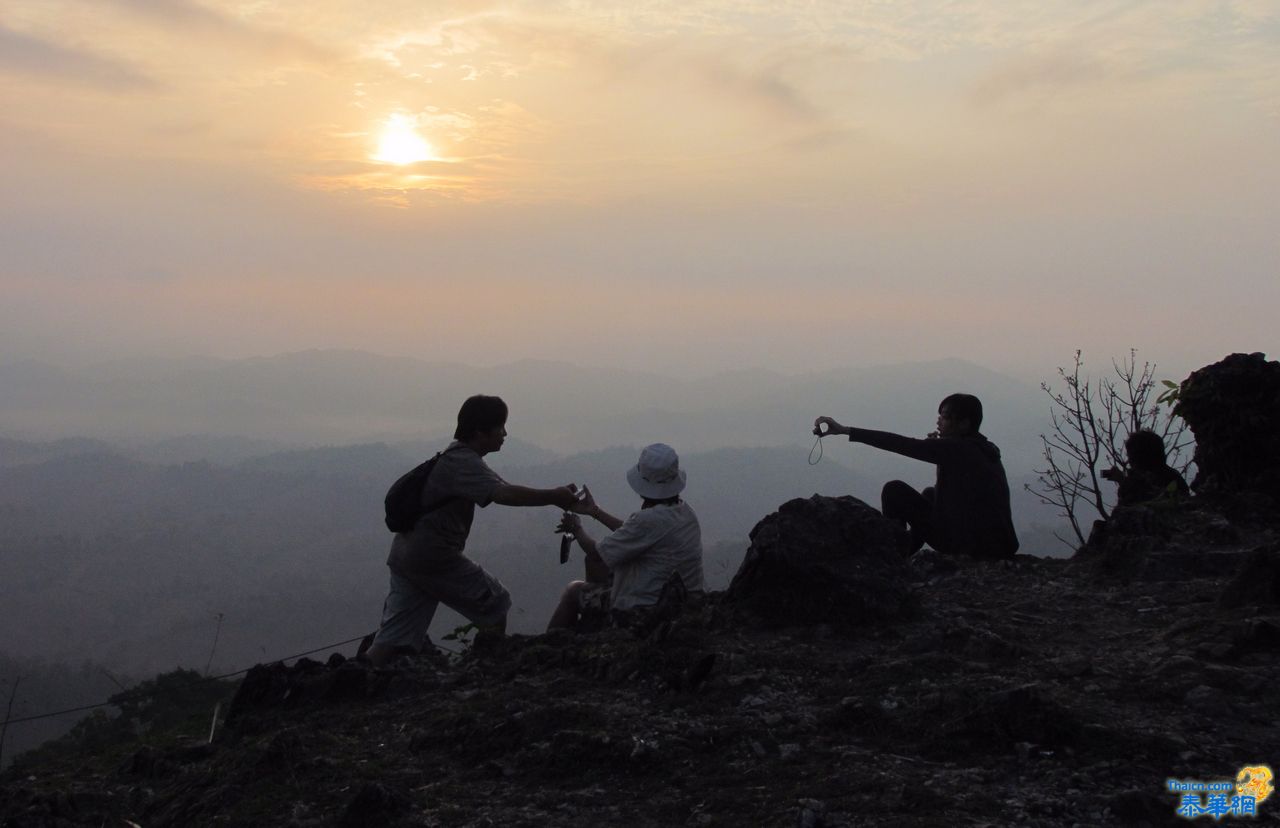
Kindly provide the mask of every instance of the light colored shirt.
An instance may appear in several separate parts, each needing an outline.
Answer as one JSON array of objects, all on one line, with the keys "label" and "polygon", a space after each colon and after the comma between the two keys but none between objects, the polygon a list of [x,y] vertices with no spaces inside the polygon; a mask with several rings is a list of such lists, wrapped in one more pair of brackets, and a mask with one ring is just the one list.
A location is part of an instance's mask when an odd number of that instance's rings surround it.
[{"label": "light colored shirt", "polygon": [[487,465],[478,453],[459,442],[453,442],[442,455],[432,470],[424,487],[422,501],[426,508],[449,498],[456,499],[422,516],[411,532],[395,535],[387,562],[388,566],[402,574],[428,572],[434,566],[447,562],[463,552],[472,523],[476,506],[485,507],[491,502],[494,490],[505,481]]},{"label": "light colored shirt", "polygon": [[664,584],[674,572],[679,574],[688,593],[704,592],[701,534],[698,519],[687,503],[680,502],[674,505],[658,505],[632,513],[621,526],[596,544],[598,553],[613,573],[611,604],[613,609],[623,610],[652,605],[657,602]]}]

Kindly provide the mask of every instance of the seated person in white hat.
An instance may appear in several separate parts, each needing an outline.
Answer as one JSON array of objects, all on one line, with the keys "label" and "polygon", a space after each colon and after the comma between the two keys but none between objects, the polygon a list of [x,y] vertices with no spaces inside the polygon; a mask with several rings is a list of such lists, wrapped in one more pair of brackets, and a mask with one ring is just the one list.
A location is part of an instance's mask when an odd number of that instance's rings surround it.
[{"label": "seated person in white hat", "polygon": [[688,594],[701,594],[704,590],[700,525],[694,512],[679,496],[686,484],[686,473],[680,469],[676,452],[669,446],[658,442],[643,449],[637,465],[627,471],[627,482],[643,500],[641,508],[622,521],[597,506],[588,488],[585,492],[583,505],[577,510],[603,524],[611,533],[597,541],[584,531],[579,515],[565,512],[556,531],[573,535],[586,554],[586,581],[574,581],[567,587],[547,629],[572,628],[579,622],[584,606],[597,605],[602,609],[624,611],[651,606],[657,602],[665,584],[674,573],[679,575]]}]

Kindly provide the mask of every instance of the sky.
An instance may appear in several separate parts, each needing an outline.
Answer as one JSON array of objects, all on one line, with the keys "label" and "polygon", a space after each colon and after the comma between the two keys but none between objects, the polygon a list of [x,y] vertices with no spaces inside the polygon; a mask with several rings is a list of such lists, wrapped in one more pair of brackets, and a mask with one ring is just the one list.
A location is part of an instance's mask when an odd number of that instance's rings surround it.
[{"label": "sky", "polygon": [[1027,376],[1048,376],[1079,347],[1100,362],[1129,351],[1182,371],[1239,351],[1274,351],[1280,292],[1280,5],[1272,0],[875,0],[735,2],[517,2],[389,0],[0,0],[0,360],[35,358],[72,365],[139,355],[245,357],[328,347],[490,365],[532,357],[687,375],[749,366],[796,371],[954,356]]}]

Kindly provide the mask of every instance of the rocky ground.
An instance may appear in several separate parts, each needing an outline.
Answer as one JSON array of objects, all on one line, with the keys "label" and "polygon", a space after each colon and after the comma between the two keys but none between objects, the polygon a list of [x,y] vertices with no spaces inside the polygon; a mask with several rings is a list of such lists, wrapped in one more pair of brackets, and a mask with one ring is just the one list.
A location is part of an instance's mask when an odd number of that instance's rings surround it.
[{"label": "rocky ground", "polygon": [[[449,826],[946,826],[1183,824],[1165,779],[1231,780],[1243,766],[1267,764],[1280,771],[1280,591],[1275,530],[1203,507],[1139,511],[1095,548],[1070,561],[1023,558],[1002,562],[957,561],[925,549],[907,569],[913,609],[907,618],[839,628],[818,624],[767,628],[720,594],[640,636],[624,630],[511,638],[470,648],[462,657],[403,659],[393,670],[371,671],[353,662],[260,668],[246,680],[231,720],[211,745],[165,743],[9,773],[0,786],[0,826],[92,825]],[[1252,819],[1227,816],[1225,823],[1280,824],[1280,795],[1273,795]]]}]

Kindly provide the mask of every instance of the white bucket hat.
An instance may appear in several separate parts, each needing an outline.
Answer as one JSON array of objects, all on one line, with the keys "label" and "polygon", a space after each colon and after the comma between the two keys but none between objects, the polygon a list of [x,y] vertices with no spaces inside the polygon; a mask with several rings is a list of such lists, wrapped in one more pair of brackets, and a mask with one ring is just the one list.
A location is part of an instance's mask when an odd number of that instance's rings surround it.
[{"label": "white bucket hat", "polygon": [[627,471],[627,481],[636,493],[642,497],[654,500],[662,500],[676,496],[685,488],[687,475],[679,466],[678,457],[674,449],[664,443],[655,443],[644,448],[636,466]]}]

